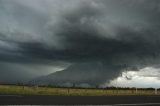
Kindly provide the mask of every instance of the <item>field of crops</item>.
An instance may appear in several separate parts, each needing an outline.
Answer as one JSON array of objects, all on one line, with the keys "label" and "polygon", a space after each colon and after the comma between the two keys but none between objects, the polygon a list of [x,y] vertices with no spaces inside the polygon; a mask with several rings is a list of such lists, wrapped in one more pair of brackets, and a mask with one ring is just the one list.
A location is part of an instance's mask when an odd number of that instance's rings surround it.
[{"label": "field of crops", "polygon": [[117,89],[90,89],[74,88],[60,88],[44,87],[31,87],[23,86],[7,85],[0,85],[0,94],[3,95],[7,94],[12,95],[49,95],[66,96],[109,96],[113,95],[115,96],[122,95],[126,96],[125,95],[160,95],[160,90],[157,91],[156,94],[154,89],[150,90],[137,89]]}]

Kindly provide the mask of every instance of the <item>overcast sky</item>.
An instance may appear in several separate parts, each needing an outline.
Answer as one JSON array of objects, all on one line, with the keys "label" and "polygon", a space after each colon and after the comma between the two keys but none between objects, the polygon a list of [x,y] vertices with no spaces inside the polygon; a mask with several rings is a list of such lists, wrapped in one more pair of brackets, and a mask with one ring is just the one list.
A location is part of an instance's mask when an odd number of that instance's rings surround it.
[{"label": "overcast sky", "polygon": [[105,85],[111,82],[110,84],[120,86],[129,86],[156,87],[160,86],[160,80],[159,82],[160,74],[159,75],[160,60],[160,0],[131,0],[133,1],[125,0],[0,0],[0,82],[11,82],[26,81],[36,77],[49,74],[58,71],[64,70],[70,66],[72,66],[83,63],[88,64],[87,67],[92,67],[91,63],[103,65],[104,74],[97,74],[101,72],[95,68],[94,72],[99,78],[103,78],[101,84]]}]

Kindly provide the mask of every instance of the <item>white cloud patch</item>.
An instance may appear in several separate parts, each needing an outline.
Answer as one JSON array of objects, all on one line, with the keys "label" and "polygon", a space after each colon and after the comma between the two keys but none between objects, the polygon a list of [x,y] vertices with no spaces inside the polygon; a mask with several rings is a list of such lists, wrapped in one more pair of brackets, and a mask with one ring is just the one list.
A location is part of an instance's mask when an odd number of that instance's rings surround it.
[{"label": "white cloud patch", "polygon": [[151,87],[160,88],[160,69],[158,69],[150,67],[145,67],[147,68],[144,68],[139,71],[132,71],[124,72],[121,74],[123,75],[114,80],[110,82],[110,86],[126,87],[143,87],[141,88],[146,87],[146,88]]}]

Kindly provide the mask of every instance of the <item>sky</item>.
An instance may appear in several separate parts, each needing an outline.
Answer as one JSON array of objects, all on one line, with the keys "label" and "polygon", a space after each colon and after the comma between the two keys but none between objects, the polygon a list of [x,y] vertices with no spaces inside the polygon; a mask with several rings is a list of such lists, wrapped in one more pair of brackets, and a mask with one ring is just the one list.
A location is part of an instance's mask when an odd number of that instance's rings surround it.
[{"label": "sky", "polygon": [[[44,76],[55,72],[60,71],[67,73],[70,68],[75,74],[80,72],[85,73],[79,80],[82,80],[84,75],[87,79],[86,83],[90,83],[90,75],[98,75],[94,77],[94,82],[105,86],[109,85],[122,86],[156,87],[160,86],[160,41],[160,0],[131,0],[133,1],[125,0],[51,0],[0,0],[0,83],[26,82],[40,76]],[[61,76],[56,76],[62,79]]]}]

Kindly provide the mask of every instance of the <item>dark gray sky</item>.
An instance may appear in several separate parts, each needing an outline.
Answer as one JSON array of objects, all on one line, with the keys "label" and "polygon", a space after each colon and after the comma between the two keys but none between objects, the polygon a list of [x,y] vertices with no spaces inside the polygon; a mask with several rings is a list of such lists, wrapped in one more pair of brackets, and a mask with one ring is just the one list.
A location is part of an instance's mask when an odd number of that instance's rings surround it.
[{"label": "dark gray sky", "polygon": [[[70,65],[86,63],[88,66],[93,62],[102,64],[105,71],[106,81],[112,80],[120,75],[120,73],[127,69],[128,70],[136,71],[144,69],[147,67],[158,70],[160,65],[160,28],[160,0],[131,0],[133,1],[125,0],[33,0],[0,0],[0,82],[13,82],[29,80],[38,76],[45,75],[57,71],[65,69]],[[99,70],[94,70],[93,73],[99,73]]]}]

